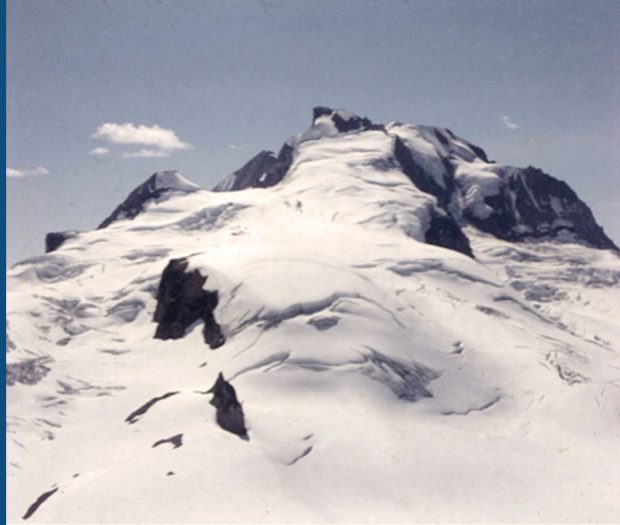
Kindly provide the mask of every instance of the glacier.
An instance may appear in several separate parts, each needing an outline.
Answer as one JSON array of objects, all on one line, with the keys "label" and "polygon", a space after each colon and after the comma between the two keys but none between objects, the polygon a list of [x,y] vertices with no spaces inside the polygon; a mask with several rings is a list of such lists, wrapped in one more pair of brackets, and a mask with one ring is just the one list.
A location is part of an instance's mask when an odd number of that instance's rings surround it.
[{"label": "glacier", "polygon": [[[7,273],[7,520],[12,523],[236,523],[539,522],[611,522],[620,519],[620,452],[617,445],[620,437],[620,261],[618,249],[569,186],[534,168],[516,168],[491,162],[484,151],[446,129],[399,123],[378,125],[347,111],[316,107],[310,129],[287,140],[278,154],[263,152],[208,192],[172,170],[152,175],[94,231],[56,234],[46,254],[16,264]],[[233,389],[243,412],[245,437],[221,427],[211,386],[230,393],[220,377]],[[164,300],[169,308],[190,313],[174,337],[156,338]],[[164,272],[172,262],[186,275],[164,291]],[[217,324],[222,344],[206,344],[208,323]],[[195,304],[209,308],[192,313]]]}]

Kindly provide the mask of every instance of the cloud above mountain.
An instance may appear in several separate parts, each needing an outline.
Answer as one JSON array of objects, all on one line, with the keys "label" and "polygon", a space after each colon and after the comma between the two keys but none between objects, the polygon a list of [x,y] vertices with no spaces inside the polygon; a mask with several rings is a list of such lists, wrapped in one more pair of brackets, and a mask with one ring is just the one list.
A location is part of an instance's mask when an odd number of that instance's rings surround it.
[{"label": "cloud above mountain", "polygon": [[509,129],[514,130],[519,129],[520,126],[512,120],[509,116],[505,115],[504,114],[501,118],[501,119],[504,125]]},{"label": "cloud above mountain", "polygon": [[[122,156],[123,158],[138,157],[166,157],[175,152],[194,148],[191,144],[181,140],[174,131],[157,125],[149,126],[130,123],[104,123],[96,129],[90,138],[112,144],[124,146],[143,146],[142,150],[125,152]],[[108,148],[96,148],[90,152],[95,155],[103,153],[94,153],[95,150],[102,150]]]},{"label": "cloud above mountain", "polygon": [[6,169],[6,176],[10,178],[18,178],[30,176],[44,175],[48,175],[50,173],[49,170],[40,166],[30,170],[24,170],[16,169],[8,167]]},{"label": "cloud above mountain", "polygon": [[96,147],[89,151],[89,155],[96,156],[102,156],[106,155],[110,153],[110,149],[103,147]]}]

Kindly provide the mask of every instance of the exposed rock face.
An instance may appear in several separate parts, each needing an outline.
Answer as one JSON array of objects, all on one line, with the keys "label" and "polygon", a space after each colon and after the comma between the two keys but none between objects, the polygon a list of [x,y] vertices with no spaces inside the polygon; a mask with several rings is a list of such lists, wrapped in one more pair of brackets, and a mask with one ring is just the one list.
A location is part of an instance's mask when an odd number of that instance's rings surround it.
[{"label": "exposed rock face", "polygon": [[52,252],[56,250],[66,241],[77,236],[79,232],[72,230],[71,231],[59,232],[51,232],[46,235],[45,242],[45,252],[48,253]]},{"label": "exposed rock face", "polygon": [[290,167],[293,159],[292,155],[293,149],[289,145],[284,144],[277,157],[270,151],[263,151],[252,159],[241,168],[227,177],[214,188],[213,191],[236,191],[251,187],[256,188],[261,188],[273,186],[280,182]]},{"label": "exposed rock face", "polygon": [[247,438],[247,430],[245,426],[243,411],[241,405],[238,401],[234,387],[224,379],[222,373],[220,373],[214,385],[208,392],[214,394],[210,402],[217,409],[216,416],[216,420],[219,426],[225,430],[244,438]]},{"label": "exposed rock face", "polygon": [[[440,206],[445,207],[448,203],[451,197],[451,188],[448,190],[437,183],[435,179],[426,172],[423,167],[416,163],[409,148],[408,149],[400,138],[396,135],[394,143],[394,155],[396,159],[401,166],[403,172],[417,188],[436,197]],[[449,173],[452,169],[448,162],[445,170]]]},{"label": "exposed rock face", "polygon": [[179,173],[172,171],[164,171],[166,172],[155,173],[130,193],[123,203],[118,206],[98,227],[99,230],[105,228],[115,221],[123,219],[133,219],[142,212],[148,203],[160,199],[167,194],[173,192],[189,193],[200,190],[200,187],[192,183],[183,177]]},{"label": "exposed rock face", "polygon": [[618,250],[617,246],[606,235],[603,230],[597,223],[590,209],[565,182],[556,179],[534,167],[528,167],[524,169],[513,169],[501,173],[503,184],[498,195],[486,197],[484,202],[493,210],[487,218],[482,218],[465,210],[465,218],[476,227],[499,238],[511,241],[545,238],[564,238],[584,241],[597,248]]},{"label": "exposed rock face", "polygon": [[457,140],[461,140],[467,147],[473,151],[475,155],[486,163],[490,163],[490,162],[486,153],[482,148],[462,139],[458,139],[454,133],[449,129],[445,129],[445,133],[450,137],[448,139],[441,130],[435,128],[435,134],[440,142],[445,145],[449,147],[451,141]]},{"label": "exposed rock face", "polygon": [[460,252],[473,258],[473,253],[468,239],[457,224],[452,217],[448,215],[444,216],[437,215],[432,218],[429,226],[425,234],[425,242],[434,245]]},{"label": "exposed rock face", "polygon": [[200,320],[204,321],[203,335],[205,341],[213,350],[224,344],[225,340],[220,327],[214,318],[214,311],[218,303],[218,291],[208,291],[203,289],[203,285],[207,280],[207,276],[202,276],[198,270],[187,272],[188,263],[187,259],[172,259],[163,272],[157,295],[157,306],[153,320],[158,323],[155,338],[166,340],[182,338],[193,323]]}]

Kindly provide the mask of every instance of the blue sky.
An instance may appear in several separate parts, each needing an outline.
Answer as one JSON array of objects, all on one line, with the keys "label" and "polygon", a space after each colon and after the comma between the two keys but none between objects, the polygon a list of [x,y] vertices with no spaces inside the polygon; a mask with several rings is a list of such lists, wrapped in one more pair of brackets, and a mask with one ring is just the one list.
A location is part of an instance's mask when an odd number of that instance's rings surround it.
[{"label": "blue sky", "polygon": [[555,1],[275,0],[132,0],[7,0],[7,264],[41,253],[46,231],[93,228],[137,185],[155,171],[174,168],[199,185],[210,187],[262,149],[277,150],[287,137],[309,127],[313,105],[338,106],[383,123],[393,120],[450,127],[456,133],[485,148],[493,160],[519,166],[534,165],[569,183],[593,209],[596,217],[616,242],[620,241],[620,182],[620,1]]}]

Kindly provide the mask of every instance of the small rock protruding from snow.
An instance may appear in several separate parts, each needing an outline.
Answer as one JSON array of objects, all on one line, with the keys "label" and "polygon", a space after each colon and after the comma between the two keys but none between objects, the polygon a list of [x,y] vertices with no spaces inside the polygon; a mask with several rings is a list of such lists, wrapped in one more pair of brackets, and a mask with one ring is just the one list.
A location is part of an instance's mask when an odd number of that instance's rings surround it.
[{"label": "small rock protruding from snow", "polygon": [[173,449],[180,448],[183,444],[183,434],[181,433],[168,438],[161,439],[155,442],[152,446],[152,449],[161,445],[168,444],[172,445]]},{"label": "small rock protruding from snow", "polygon": [[245,426],[244,416],[242,408],[237,398],[234,387],[227,381],[226,381],[223,376],[220,372],[214,386],[207,392],[214,394],[210,403],[217,408],[216,419],[219,426],[225,430],[243,438],[247,438],[247,430]]},{"label": "small rock protruding from snow", "polygon": [[44,502],[58,491],[60,487],[55,487],[45,492],[39,496],[35,502],[31,504],[22,518],[24,520],[28,520],[38,509]]},{"label": "small rock protruding from snow", "polygon": [[49,253],[56,250],[68,240],[77,236],[79,232],[74,230],[59,232],[51,232],[46,235],[45,240],[45,253]]}]

